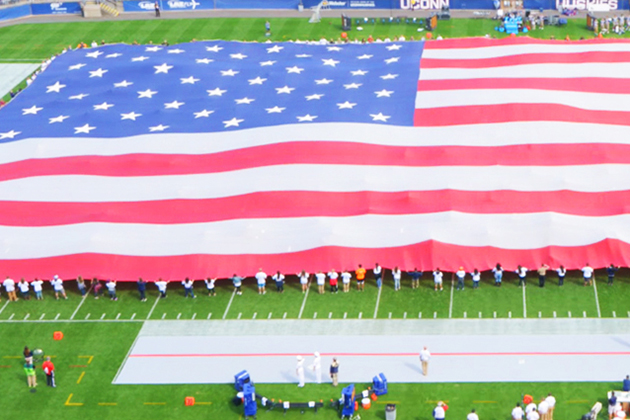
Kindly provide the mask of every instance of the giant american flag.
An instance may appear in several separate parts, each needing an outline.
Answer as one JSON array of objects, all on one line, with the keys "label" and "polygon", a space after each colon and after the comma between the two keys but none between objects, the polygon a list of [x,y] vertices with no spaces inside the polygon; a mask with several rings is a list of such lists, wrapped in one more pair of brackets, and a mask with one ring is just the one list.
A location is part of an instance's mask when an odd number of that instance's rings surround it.
[{"label": "giant american flag", "polygon": [[21,95],[0,111],[0,273],[18,277],[91,276],[125,279],[251,275],[260,267],[270,271],[353,269],[357,265],[428,269],[488,269],[498,262],[507,267],[563,264],[569,268],[630,263],[630,127],[630,43],[607,41],[559,42],[528,39],[463,39],[439,41],[333,45],[284,43],[199,42],[169,46],[111,45],[62,53]]}]

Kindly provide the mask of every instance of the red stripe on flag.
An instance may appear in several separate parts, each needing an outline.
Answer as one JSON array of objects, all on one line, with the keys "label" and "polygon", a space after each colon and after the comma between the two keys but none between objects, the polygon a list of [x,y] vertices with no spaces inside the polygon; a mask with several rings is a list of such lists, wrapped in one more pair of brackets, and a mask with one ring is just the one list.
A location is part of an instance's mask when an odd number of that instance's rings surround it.
[{"label": "red stripe on flag", "polygon": [[324,267],[354,270],[359,263],[370,267],[376,260],[385,268],[398,266],[403,270],[411,270],[415,267],[427,272],[438,267],[446,271],[456,271],[462,265],[468,272],[473,269],[488,270],[500,262],[506,270],[514,270],[518,264],[529,267],[537,267],[544,263],[554,268],[562,264],[568,269],[580,269],[587,261],[595,268],[611,265],[630,266],[630,244],[613,239],[607,239],[600,242],[584,246],[566,247],[554,246],[528,250],[501,249],[493,247],[460,246],[431,241],[401,247],[387,248],[360,248],[324,247],[301,252],[277,254],[235,255],[198,255],[143,257],[102,254],[78,254],[47,258],[14,260],[1,260],[3,274],[14,277],[24,277],[29,280],[46,272],[57,274],[64,279],[73,279],[80,274],[85,278],[113,278],[123,281],[133,281],[140,277],[152,281],[158,278],[171,279],[180,279],[186,276],[196,279],[205,278],[209,276],[223,278],[230,277],[236,272],[241,275],[253,276],[260,267],[281,267],[285,273],[296,273],[303,269],[313,273]]},{"label": "red stripe on flag", "polygon": [[595,51],[591,52],[561,53],[542,53],[520,54],[501,57],[468,59],[453,59],[421,58],[421,69],[436,68],[487,68],[522,65],[543,64],[549,64],[553,63],[562,64],[607,63],[625,63],[630,62],[630,52],[622,52]]},{"label": "red stripe on flag", "polygon": [[[630,112],[618,111],[602,111],[588,110],[557,104],[498,104],[496,105],[461,106],[421,109],[415,109],[414,126],[444,126],[478,124],[499,123],[521,121],[553,121],[619,125],[630,126]],[[606,132],[602,129],[602,134]]]},{"label": "red stripe on flag", "polygon": [[598,217],[627,214],[629,210],[630,191],[587,193],[568,191],[534,192],[504,191],[465,191],[444,190],[440,191],[409,191],[392,193],[374,192],[355,192],[349,193],[296,191],[257,193],[217,199],[173,200],[138,202],[75,203],[19,202],[0,202],[0,226],[53,226],[92,222],[155,224],[199,223],[241,219],[291,218],[298,217],[342,217],[369,214],[393,215],[422,214],[452,211],[475,214],[493,214],[554,212],[573,215]]},{"label": "red stripe on flag", "polygon": [[495,39],[482,37],[476,37],[472,38],[455,38],[439,40],[434,40],[425,42],[424,49],[431,49],[473,48],[486,47],[509,45],[556,45],[560,46],[565,45],[591,45],[614,44],[628,44],[629,40],[619,39],[600,39],[576,40],[568,42],[565,40],[548,40],[525,37],[507,37],[499,39]]},{"label": "red stripe on flag", "polygon": [[480,90],[489,89],[532,89],[562,91],[587,92],[598,93],[625,94],[630,93],[630,79],[614,79],[614,82],[606,78],[497,78],[495,79],[469,79],[423,80],[419,80],[418,85],[418,91],[441,90],[459,90],[476,89]]}]

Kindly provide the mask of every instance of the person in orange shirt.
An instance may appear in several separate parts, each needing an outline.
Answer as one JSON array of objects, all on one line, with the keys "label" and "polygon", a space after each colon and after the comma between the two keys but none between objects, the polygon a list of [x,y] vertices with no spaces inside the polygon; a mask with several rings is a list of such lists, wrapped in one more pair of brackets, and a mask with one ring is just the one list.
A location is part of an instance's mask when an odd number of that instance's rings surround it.
[{"label": "person in orange shirt", "polygon": [[357,281],[357,290],[362,291],[364,291],[364,286],[366,271],[365,267],[364,269],[360,263],[358,267],[355,272],[356,277]]}]

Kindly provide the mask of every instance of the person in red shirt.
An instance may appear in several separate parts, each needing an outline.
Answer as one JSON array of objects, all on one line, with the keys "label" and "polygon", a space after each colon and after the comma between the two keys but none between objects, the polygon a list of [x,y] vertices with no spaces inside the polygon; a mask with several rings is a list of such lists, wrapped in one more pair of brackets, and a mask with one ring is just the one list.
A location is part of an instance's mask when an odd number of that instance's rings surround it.
[{"label": "person in red shirt", "polygon": [[46,357],[45,361],[42,365],[42,369],[45,373],[46,374],[47,386],[54,387],[56,387],[54,370],[54,366],[52,362],[50,357]]}]

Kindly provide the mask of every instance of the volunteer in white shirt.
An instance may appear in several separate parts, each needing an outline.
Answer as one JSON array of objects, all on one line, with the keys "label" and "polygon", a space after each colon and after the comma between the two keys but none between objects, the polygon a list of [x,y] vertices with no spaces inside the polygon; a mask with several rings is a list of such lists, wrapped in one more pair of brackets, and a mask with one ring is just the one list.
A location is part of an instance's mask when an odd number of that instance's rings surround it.
[{"label": "volunteer in white shirt", "polygon": [[466,273],[463,267],[460,267],[458,271],[455,274],[455,275],[457,279],[457,285],[456,289],[459,290],[463,290],[464,288],[464,282]]},{"label": "volunteer in white shirt", "polygon": [[323,294],[325,291],[325,285],[326,275],[320,271],[315,275],[319,294]]},{"label": "volunteer in white shirt", "polygon": [[549,407],[547,402],[545,401],[547,400],[544,400],[539,403],[538,408],[538,415],[539,413],[541,419],[543,420],[547,420],[548,418]]},{"label": "volunteer in white shirt", "polygon": [[272,276],[272,280],[276,283],[277,291],[281,293],[285,292],[284,291],[284,284],[285,276],[278,271],[277,272],[277,273]]},{"label": "volunteer in white shirt", "polygon": [[51,283],[53,287],[55,294],[56,299],[60,299],[59,298],[60,293],[64,298],[65,299],[67,299],[67,296],[65,290],[63,286],[63,280],[58,277],[60,276],[56,275],[55,275]]},{"label": "volunteer in white shirt", "polygon": [[15,288],[15,281],[9,277],[7,277],[3,282],[3,286],[8,295],[9,301],[16,301],[18,300],[16,295]]},{"label": "volunteer in white shirt", "polygon": [[159,278],[155,283],[156,287],[157,287],[160,294],[160,298],[166,298],[167,296],[167,286],[168,282],[163,280],[164,279]]},{"label": "volunteer in white shirt", "polygon": [[520,265],[518,265],[517,268],[516,272],[519,278],[519,286],[527,285],[526,284],[526,277],[528,269],[527,268]]},{"label": "volunteer in white shirt", "polygon": [[344,270],[341,274],[342,281],[343,287],[343,292],[345,293],[349,292],[350,288],[350,283],[352,275],[351,274],[348,270]]},{"label": "volunteer in white shirt", "polygon": [[37,278],[34,279],[32,283],[31,283],[37,300],[43,300],[43,294],[42,296],[43,286],[43,281]]},{"label": "volunteer in white shirt", "polygon": [[551,393],[549,393],[545,400],[548,405],[549,409],[548,410],[548,415],[547,419],[549,420],[553,420],[553,415],[556,403],[556,400]]},{"label": "volunteer in white shirt", "polygon": [[302,288],[302,292],[304,293],[308,290],[309,274],[303,270],[301,272],[297,274],[298,278],[300,279],[300,283]]},{"label": "volunteer in white shirt", "polygon": [[526,415],[527,420],[538,420],[540,419],[540,415],[535,409],[531,411]]},{"label": "volunteer in white shirt", "polygon": [[421,362],[422,370],[423,375],[426,376],[428,375],[428,366],[431,355],[426,345],[420,353],[419,357]]},{"label": "volunteer in white shirt", "polygon": [[29,300],[30,296],[30,286],[28,282],[27,283],[23,277],[18,284],[19,285],[17,285],[20,290],[21,295],[23,299],[28,300]]},{"label": "volunteer in white shirt", "polygon": [[402,277],[401,271],[397,265],[392,271],[393,281],[394,279],[394,285],[395,291],[396,291],[400,290],[401,286],[401,275]]},{"label": "volunteer in white shirt", "polygon": [[304,387],[305,380],[304,369],[304,360],[302,356],[297,356],[297,359],[296,374],[298,377],[298,387]]},{"label": "volunteer in white shirt", "polygon": [[592,279],[594,270],[588,263],[580,270],[583,272],[584,284],[586,286],[590,286]]},{"label": "volunteer in white shirt", "polygon": [[521,407],[520,403],[517,403],[515,407],[512,411],[511,414],[512,420],[522,420],[524,416],[524,412],[522,408]]},{"label": "volunteer in white shirt", "polygon": [[537,405],[533,402],[532,402],[528,404],[525,409],[525,413],[528,414],[532,411],[534,411],[537,409]]},{"label": "volunteer in white shirt", "polygon": [[315,352],[314,354],[314,358],[313,363],[310,367],[315,373],[316,383],[321,384],[322,377],[321,362],[321,357],[319,352]]},{"label": "volunteer in white shirt", "polygon": [[562,264],[556,271],[558,275],[558,285],[561,286],[564,284],[565,274],[566,276],[566,270]]},{"label": "volunteer in white shirt", "polygon": [[382,268],[377,262],[374,267],[373,272],[376,282],[378,288],[381,288],[382,284]]},{"label": "volunteer in white shirt", "polygon": [[118,299],[116,293],[116,281],[112,280],[108,280],[106,283],[106,287],[108,290],[109,295],[111,300],[113,301],[117,301]]},{"label": "volunteer in white shirt", "polygon": [[261,294],[266,294],[266,283],[267,275],[260,267],[259,272],[256,273],[255,277],[257,281],[258,289],[258,293]]},{"label": "volunteer in white shirt", "polygon": [[481,273],[475,268],[473,272],[470,273],[473,283],[473,289],[477,289],[479,286],[480,279],[481,277]]},{"label": "volunteer in white shirt", "polygon": [[216,296],[215,286],[216,278],[212,279],[213,278],[209,278],[205,280],[204,281],[207,287],[208,292],[208,296]]},{"label": "volunteer in white shirt", "polygon": [[442,291],[443,289],[443,274],[438,267],[433,273],[434,281],[434,290],[437,291],[438,289]]},{"label": "volunteer in white shirt", "polygon": [[466,420],[479,420],[479,418],[475,411],[475,409],[472,409],[470,413],[467,416]]}]

